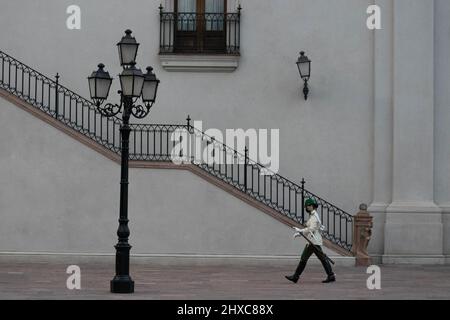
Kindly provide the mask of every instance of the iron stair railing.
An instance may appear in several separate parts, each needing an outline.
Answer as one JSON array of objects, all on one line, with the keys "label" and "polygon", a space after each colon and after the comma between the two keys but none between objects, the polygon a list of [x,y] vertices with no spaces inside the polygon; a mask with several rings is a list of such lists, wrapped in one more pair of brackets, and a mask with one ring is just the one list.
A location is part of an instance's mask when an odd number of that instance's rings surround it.
[{"label": "iron stair railing", "polygon": [[[189,117],[186,125],[150,124],[132,124],[130,138],[130,160],[139,161],[166,162],[172,161],[172,151],[176,144],[172,139],[172,134],[179,129],[186,130],[190,136],[199,136],[204,147],[213,144],[213,152],[221,152],[225,161],[220,163],[197,161],[192,157],[189,162],[218,179],[226,183],[295,222],[305,224],[304,199],[309,198],[315,199],[319,205],[318,212],[325,227],[323,234],[326,239],[350,253],[352,249],[353,216],[309,191],[305,189],[305,179],[299,185],[276,173],[270,172],[268,168],[249,158],[247,149],[242,153],[228,146],[190,125]],[[117,118],[109,118],[102,116],[91,102],[63,86],[59,84],[59,75],[53,80],[6,54],[0,50],[1,70],[0,87],[38,109],[51,116],[115,153],[120,154],[120,128],[121,120]]]},{"label": "iron stair railing", "polygon": [[21,99],[45,113],[57,119],[66,125],[100,144],[113,152],[120,152],[120,134],[119,130],[121,121],[118,117],[112,118],[106,118],[99,113],[96,108],[91,102],[63,86],[59,82],[59,74],[53,80],[10,56],[0,50],[1,70],[1,74],[0,87]]},{"label": "iron stair railing", "polygon": [[183,130],[188,133],[189,146],[197,136],[201,142],[200,150],[204,150],[209,146],[211,153],[211,157],[215,157],[215,152],[220,153],[216,158],[222,161],[214,161],[210,159],[197,160],[189,150],[183,151],[188,153],[188,163],[195,165],[199,168],[271,208],[280,214],[300,224],[305,224],[306,220],[304,204],[306,198],[312,198],[316,200],[319,206],[317,210],[325,229],[322,233],[325,238],[347,251],[351,253],[352,245],[353,223],[353,216],[306,189],[304,178],[299,185],[276,173],[272,172],[268,168],[249,158],[247,148],[241,153],[192,126],[189,117],[186,125],[141,124],[131,126],[132,130],[130,137],[130,160],[147,161],[172,161],[174,156],[184,156],[175,154],[180,148],[174,149],[180,141],[175,141],[180,134],[172,136],[177,130]]}]

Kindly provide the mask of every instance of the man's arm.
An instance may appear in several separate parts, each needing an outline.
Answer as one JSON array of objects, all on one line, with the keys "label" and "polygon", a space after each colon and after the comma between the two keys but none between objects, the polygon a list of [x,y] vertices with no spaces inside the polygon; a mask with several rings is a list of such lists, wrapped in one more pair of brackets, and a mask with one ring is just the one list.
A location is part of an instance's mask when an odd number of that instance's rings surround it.
[{"label": "man's arm", "polygon": [[293,227],[296,232],[299,233],[307,234],[308,233],[312,233],[320,229],[320,225],[316,217],[312,216],[314,217],[309,218],[311,219],[310,227],[305,227],[307,228],[302,229],[295,227]]}]

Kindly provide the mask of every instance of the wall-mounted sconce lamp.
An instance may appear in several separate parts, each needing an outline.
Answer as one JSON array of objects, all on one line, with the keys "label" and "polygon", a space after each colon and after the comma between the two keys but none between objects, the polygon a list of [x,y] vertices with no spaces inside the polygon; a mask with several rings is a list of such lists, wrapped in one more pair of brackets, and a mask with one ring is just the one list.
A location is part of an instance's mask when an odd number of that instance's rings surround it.
[{"label": "wall-mounted sconce lamp", "polygon": [[306,56],[304,51],[301,51],[298,59],[296,64],[297,64],[299,71],[301,77],[304,82],[303,94],[304,94],[305,99],[306,101],[309,93],[308,82],[309,78],[310,80],[311,66],[311,60]]}]

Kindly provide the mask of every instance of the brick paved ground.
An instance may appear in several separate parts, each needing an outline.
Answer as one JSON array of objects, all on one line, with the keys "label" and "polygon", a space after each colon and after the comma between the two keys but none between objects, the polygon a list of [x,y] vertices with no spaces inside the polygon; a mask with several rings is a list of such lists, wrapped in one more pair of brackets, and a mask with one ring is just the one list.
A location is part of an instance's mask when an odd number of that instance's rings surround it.
[{"label": "brick paved ground", "polygon": [[255,264],[231,264],[225,265],[215,264],[205,265],[150,262],[136,262],[131,266],[132,276],[136,283],[136,293],[132,295],[114,295],[109,292],[109,283],[114,273],[114,264],[111,258],[104,260],[86,258],[78,261],[82,274],[82,290],[69,291],[66,287],[66,269],[68,265],[73,264],[76,258],[62,258],[57,261],[49,262],[42,258],[37,259],[29,258],[22,260],[1,257],[0,262],[0,299],[189,299],[347,299],[450,299],[450,266],[382,266],[382,290],[371,291],[366,288],[367,273],[365,268],[345,267],[337,267],[338,282],[326,285],[321,283],[324,275],[320,265],[314,264],[307,267],[303,279],[296,285],[285,280],[283,275],[292,273],[296,262],[283,262],[276,266],[262,262],[259,266]]}]

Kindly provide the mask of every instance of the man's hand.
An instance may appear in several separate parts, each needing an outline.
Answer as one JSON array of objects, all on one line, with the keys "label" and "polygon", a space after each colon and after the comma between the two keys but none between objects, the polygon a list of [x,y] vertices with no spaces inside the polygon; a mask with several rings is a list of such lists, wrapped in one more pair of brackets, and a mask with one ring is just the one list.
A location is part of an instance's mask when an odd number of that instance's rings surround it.
[{"label": "man's hand", "polygon": [[302,229],[295,227],[292,228],[298,233],[304,233],[308,231],[306,228]]},{"label": "man's hand", "polygon": [[297,227],[293,227],[294,230],[296,231],[293,236],[294,238],[301,237],[301,235],[307,230],[305,229],[301,229]]}]

